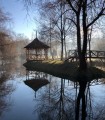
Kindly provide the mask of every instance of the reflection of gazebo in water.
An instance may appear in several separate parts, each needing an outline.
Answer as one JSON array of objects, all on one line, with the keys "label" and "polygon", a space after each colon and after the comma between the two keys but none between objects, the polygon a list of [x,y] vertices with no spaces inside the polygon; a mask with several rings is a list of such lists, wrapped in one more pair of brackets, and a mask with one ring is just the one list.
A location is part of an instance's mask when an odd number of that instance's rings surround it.
[{"label": "reflection of gazebo in water", "polygon": [[47,60],[48,58],[48,50],[49,46],[42,42],[38,40],[37,36],[33,41],[23,48],[26,48],[26,60],[28,61],[29,60],[33,60],[38,61]]},{"label": "reflection of gazebo in water", "polygon": [[42,72],[36,71],[26,70],[26,80],[35,79],[47,79],[47,74]]},{"label": "reflection of gazebo in water", "polygon": [[24,83],[35,91],[35,96],[36,98],[36,94],[37,90],[44,86],[48,84],[50,82],[46,79],[30,79],[32,80],[28,80],[24,81]]},{"label": "reflection of gazebo in water", "polygon": [[42,87],[48,84],[49,82],[47,79],[47,74],[42,72],[34,71],[32,71],[26,70],[26,81],[25,79],[24,83],[35,91],[35,98],[36,96],[36,92]]}]

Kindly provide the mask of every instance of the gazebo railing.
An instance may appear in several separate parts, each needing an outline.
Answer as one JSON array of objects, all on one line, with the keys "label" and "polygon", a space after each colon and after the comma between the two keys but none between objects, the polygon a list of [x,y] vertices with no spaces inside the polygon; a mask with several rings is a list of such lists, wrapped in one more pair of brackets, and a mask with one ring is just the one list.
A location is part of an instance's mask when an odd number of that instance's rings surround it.
[{"label": "gazebo railing", "polygon": [[27,61],[32,60],[38,61],[47,60],[48,58],[45,54],[41,55],[39,54],[35,55],[37,54],[31,54],[27,56]]}]

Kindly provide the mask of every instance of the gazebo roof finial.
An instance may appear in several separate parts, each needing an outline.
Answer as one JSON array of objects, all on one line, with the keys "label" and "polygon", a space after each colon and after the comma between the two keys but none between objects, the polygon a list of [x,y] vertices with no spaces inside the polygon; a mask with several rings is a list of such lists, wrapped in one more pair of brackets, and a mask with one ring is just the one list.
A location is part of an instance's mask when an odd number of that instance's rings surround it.
[{"label": "gazebo roof finial", "polygon": [[36,32],[36,39],[37,37],[37,30]]}]

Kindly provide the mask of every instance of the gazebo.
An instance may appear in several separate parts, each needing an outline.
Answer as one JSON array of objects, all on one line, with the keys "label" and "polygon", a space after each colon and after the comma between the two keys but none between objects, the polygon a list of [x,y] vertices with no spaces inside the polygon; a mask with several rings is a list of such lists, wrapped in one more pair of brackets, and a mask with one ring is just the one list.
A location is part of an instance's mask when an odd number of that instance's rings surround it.
[{"label": "gazebo", "polygon": [[42,42],[38,40],[37,36],[33,41],[23,48],[26,48],[26,60],[28,61],[33,60],[38,61],[47,60],[48,58],[48,52],[49,46]]}]

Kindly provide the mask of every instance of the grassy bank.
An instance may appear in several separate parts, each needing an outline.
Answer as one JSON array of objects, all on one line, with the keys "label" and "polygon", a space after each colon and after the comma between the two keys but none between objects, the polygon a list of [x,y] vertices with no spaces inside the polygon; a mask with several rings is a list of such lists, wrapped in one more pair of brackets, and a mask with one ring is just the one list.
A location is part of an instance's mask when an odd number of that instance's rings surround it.
[{"label": "grassy bank", "polygon": [[23,65],[27,68],[26,69],[33,71],[39,71],[43,72],[59,77],[66,79],[69,79],[73,81],[85,80],[90,81],[94,79],[103,78],[105,78],[105,72],[97,68],[93,67],[90,67],[86,70],[88,71],[79,71],[78,66],[79,65],[75,62],[69,63],[70,62],[54,61],[47,61],[41,62],[29,61],[31,62],[27,62]]}]

